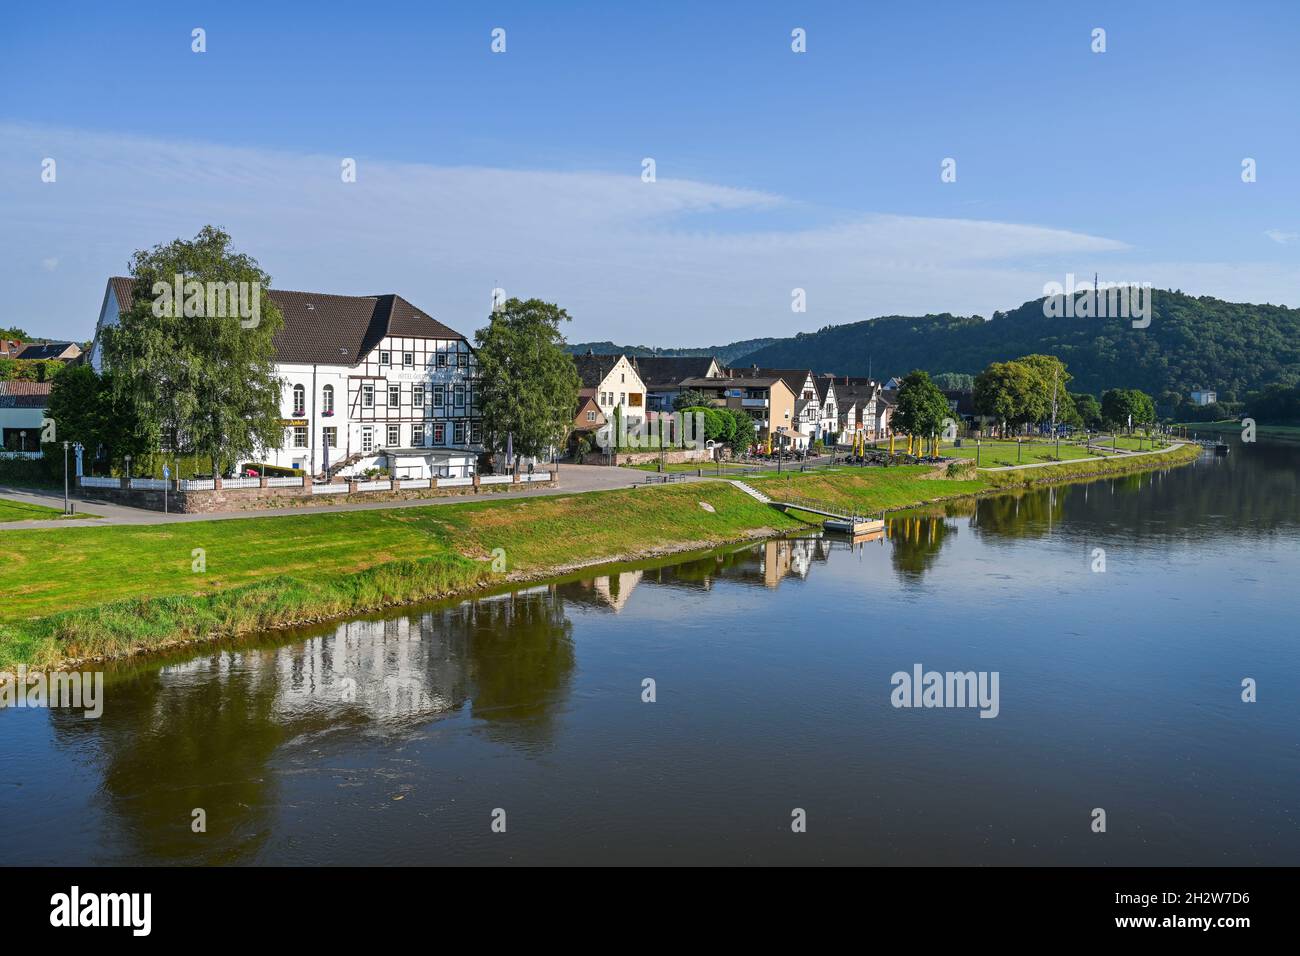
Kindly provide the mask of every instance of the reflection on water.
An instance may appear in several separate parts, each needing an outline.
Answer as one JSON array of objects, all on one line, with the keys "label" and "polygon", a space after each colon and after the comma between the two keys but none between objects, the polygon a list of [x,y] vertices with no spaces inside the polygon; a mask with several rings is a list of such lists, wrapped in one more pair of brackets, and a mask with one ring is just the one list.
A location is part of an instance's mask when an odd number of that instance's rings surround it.
[{"label": "reflection on water", "polygon": [[[1292,808],[1298,794],[1295,704],[1243,710],[1233,695],[1243,673],[1274,687],[1297,670],[1286,605],[1296,574],[1300,450],[1258,448],[1182,469],[958,503],[889,518],[885,536],[855,541],[811,534],[612,570],[506,593],[113,669],[101,721],[62,711],[0,711],[0,816],[27,824],[7,834],[9,848],[36,862],[288,863],[571,862],[810,862],[1101,863],[1276,862],[1300,850]],[[888,707],[889,673],[916,663],[1001,671],[1003,714],[985,722],[946,712],[904,713]],[[1106,842],[1090,841],[1086,813],[1101,804],[1115,822]],[[784,830],[790,806],[808,807],[815,826],[793,843]],[[1110,549],[1116,574],[1089,575],[1084,555],[1097,542]],[[489,837],[486,814],[499,805],[512,813],[508,841]],[[1249,588],[1227,617],[1209,581]],[[653,706],[639,698],[644,677],[659,685]],[[194,810],[204,810],[207,832],[194,833]]]}]

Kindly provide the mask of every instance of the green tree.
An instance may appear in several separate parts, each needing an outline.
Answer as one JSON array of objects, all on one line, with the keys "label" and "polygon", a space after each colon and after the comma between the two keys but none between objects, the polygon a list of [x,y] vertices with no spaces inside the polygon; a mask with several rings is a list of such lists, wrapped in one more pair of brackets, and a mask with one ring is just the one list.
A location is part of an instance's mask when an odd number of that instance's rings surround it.
[{"label": "green tree", "polygon": [[72,365],[64,368],[53,381],[46,414],[54,423],[54,441],[43,446],[46,459],[54,464],[54,471],[62,472],[62,441],[80,443],[84,449],[84,463],[88,474],[101,452],[108,461],[121,460],[127,453],[138,460],[155,449],[132,416],[131,406],[117,399],[110,377],[97,375],[90,365]]},{"label": "green tree", "polygon": [[1055,356],[1040,354],[1033,354],[1017,358],[1015,362],[1027,366],[1034,373],[1038,395],[1035,406],[1041,409],[1039,421],[1050,421],[1053,413],[1053,400],[1055,396],[1057,421],[1063,420],[1062,410],[1068,399],[1066,387],[1073,377],[1067,370],[1064,362]]},{"label": "green tree", "polygon": [[[141,431],[175,451],[198,454],[209,461],[215,476],[224,463],[254,456],[283,443],[280,415],[282,383],[276,371],[273,336],[284,324],[279,310],[264,293],[272,281],[251,256],[233,251],[230,235],[209,224],[192,240],[179,239],[134,254],[130,268],[134,283],[133,307],[104,332],[104,367],[111,372],[116,401],[128,408]],[[219,315],[209,289],[245,282],[258,291],[256,316]],[[185,303],[170,303],[170,290],[179,276],[185,284]]]},{"label": "green tree", "polygon": [[673,411],[680,411],[687,408],[700,407],[706,407],[710,405],[710,397],[698,389],[688,389],[680,392],[673,398]]},{"label": "green tree", "polygon": [[[732,418],[726,409],[721,409],[710,406],[696,406],[682,409],[681,414],[683,418],[683,431],[685,431],[686,416],[693,416],[698,413],[703,415],[704,427],[703,440],[719,443],[726,443],[728,433],[734,434],[735,424]],[[700,436],[696,433],[695,439],[700,442]]]},{"label": "green tree", "polygon": [[946,419],[951,416],[948,401],[926,372],[915,369],[905,377],[898,392],[895,411],[892,420],[895,431],[919,437],[932,437],[941,433]]},{"label": "green tree", "polygon": [[1138,389],[1111,389],[1103,394],[1101,404],[1102,417],[1108,426],[1114,428],[1127,427],[1131,433],[1132,426],[1146,425],[1155,422],[1154,402],[1150,396]]},{"label": "green tree", "polygon": [[940,372],[933,377],[935,384],[942,390],[951,390],[970,391],[974,384],[974,377],[968,373]]},{"label": "green tree", "polygon": [[1005,435],[1008,425],[1018,427],[1027,423],[1041,420],[1044,409],[1039,375],[1032,367],[1019,362],[1001,362],[992,364],[976,377],[973,400],[978,413],[995,418],[1000,424],[1000,432]]},{"label": "green tree", "polygon": [[1071,423],[1090,429],[1100,428],[1103,423],[1101,406],[1097,399],[1094,395],[1086,393],[1072,393],[1070,396],[1077,421]]},{"label": "green tree", "polygon": [[728,409],[734,421],[734,429],[730,443],[734,449],[742,451],[746,450],[755,444],[757,439],[757,427],[753,417],[743,410],[734,408]]},{"label": "green tree", "polygon": [[565,352],[561,324],[571,320],[563,308],[540,300],[511,298],[490,315],[489,325],[475,333],[479,380],[476,393],[482,416],[485,448],[503,453],[509,436],[515,453],[536,457],[561,444],[571,428],[580,382],[573,358]]}]

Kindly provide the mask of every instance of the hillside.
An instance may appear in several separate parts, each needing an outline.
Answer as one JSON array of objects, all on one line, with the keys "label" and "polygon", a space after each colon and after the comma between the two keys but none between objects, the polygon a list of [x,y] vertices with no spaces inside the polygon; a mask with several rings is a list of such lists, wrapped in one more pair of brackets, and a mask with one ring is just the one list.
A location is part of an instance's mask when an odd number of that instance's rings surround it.
[{"label": "hillside", "polygon": [[919,317],[889,316],[819,330],[775,341],[732,360],[730,364],[785,368],[805,368],[842,374],[886,376],[920,368],[928,371],[977,373],[990,363],[1032,353],[1055,354],[1065,361],[1074,377],[1070,389],[1096,393],[1113,386],[1136,387],[1155,395],[1169,389],[1184,395],[1196,388],[1212,388],[1228,399],[1276,382],[1300,383],[1300,310],[1279,306],[1232,303],[1209,297],[1193,297],[1175,291],[1155,290],[1150,327],[1134,330],[1129,320],[1113,318],[1046,318],[1040,300],[1031,301],[1008,313],[995,313],[993,320],[944,314]]},{"label": "hillside", "polygon": [[657,348],[646,346],[635,346],[617,345],[610,341],[599,342],[570,343],[564,347],[572,354],[583,354],[590,350],[598,354],[609,354],[620,353],[629,355],[670,357],[715,356],[721,363],[728,364],[749,353],[781,340],[773,338],[756,338],[718,346],[697,348]]}]

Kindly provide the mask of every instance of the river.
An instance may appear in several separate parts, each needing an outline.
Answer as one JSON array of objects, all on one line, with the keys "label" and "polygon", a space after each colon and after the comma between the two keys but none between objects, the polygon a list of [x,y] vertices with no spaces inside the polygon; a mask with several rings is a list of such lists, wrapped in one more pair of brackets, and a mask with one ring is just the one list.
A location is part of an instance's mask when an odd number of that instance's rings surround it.
[{"label": "river", "polygon": [[[619,566],[504,594],[428,606],[109,668],[102,718],[64,710],[0,710],[0,809],[8,864],[750,863],[1195,865],[1296,863],[1300,858],[1300,599],[1300,446],[1258,443],[1183,468],[1009,495],[892,518],[889,538],[855,544],[818,536],[767,542],[648,564]],[[996,717],[972,707],[894,707],[892,675],[927,670],[998,674]],[[1242,701],[1245,679],[1255,682],[1256,701]]]}]

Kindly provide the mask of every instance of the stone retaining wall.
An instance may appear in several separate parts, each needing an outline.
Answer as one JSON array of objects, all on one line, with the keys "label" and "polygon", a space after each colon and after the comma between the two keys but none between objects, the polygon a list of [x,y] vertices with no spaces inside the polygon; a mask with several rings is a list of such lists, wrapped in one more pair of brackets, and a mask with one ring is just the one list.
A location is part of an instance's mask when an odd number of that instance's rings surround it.
[{"label": "stone retaining wall", "polygon": [[[222,488],[193,491],[168,490],[166,494],[166,510],[176,513],[210,513],[272,509],[348,503],[397,501],[481,495],[554,486],[556,472],[547,480],[481,484],[477,475],[472,484],[424,488],[391,488],[387,490],[363,491],[358,488],[360,480],[334,483],[349,490],[329,493],[314,493],[311,486],[268,487],[265,478],[258,488]],[[164,492],[160,489],[132,489],[125,487],[80,487],[82,497],[160,512],[164,510]]]}]

